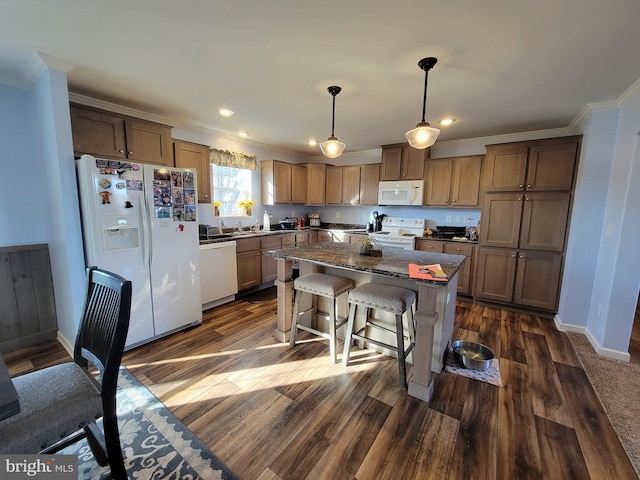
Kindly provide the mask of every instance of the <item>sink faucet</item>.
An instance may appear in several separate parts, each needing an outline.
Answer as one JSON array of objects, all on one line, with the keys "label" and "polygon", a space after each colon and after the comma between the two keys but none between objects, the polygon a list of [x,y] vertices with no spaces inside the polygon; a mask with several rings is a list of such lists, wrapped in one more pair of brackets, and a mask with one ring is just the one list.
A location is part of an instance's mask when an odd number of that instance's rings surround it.
[{"label": "sink faucet", "polygon": [[237,224],[237,228],[238,232],[242,232],[243,228],[242,226],[242,222],[240,221],[238,221]]}]

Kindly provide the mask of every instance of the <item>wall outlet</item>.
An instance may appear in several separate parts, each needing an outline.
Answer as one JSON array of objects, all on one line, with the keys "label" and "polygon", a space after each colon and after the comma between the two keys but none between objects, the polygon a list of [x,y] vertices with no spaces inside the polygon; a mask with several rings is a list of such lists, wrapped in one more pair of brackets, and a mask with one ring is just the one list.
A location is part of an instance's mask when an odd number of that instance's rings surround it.
[{"label": "wall outlet", "polygon": [[296,213],[294,209],[291,214],[291,217],[294,218],[296,217]]},{"label": "wall outlet", "polygon": [[611,237],[613,233],[613,226],[612,224],[608,224],[606,230],[606,235],[607,237]]},{"label": "wall outlet", "polygon": [[340,214],[340,212],[338,211],[335,212],[335,217],[338,218],[339,218]]},{"label": "wall outlet", "polygon": [[449,214],[446,218],[447,223],[451,223],[453,221],[453,217],[450,215]]},{"label": "wall outlet", "polygon": [[455,223],[459,224],[461,222],[461,218],[460,216],[456,216],[455,219]]}]

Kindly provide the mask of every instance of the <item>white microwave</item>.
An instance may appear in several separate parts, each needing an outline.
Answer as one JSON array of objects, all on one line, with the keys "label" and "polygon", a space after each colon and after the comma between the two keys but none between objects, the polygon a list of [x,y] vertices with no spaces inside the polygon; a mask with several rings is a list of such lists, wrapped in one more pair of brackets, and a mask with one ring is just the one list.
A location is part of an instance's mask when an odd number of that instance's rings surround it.
[{"label": "white microwave", "polygon": [[423,206],[424,184],[424,180],[415,180],[411,181],[383,181],[379,182],[378,201],[378,205],[394,205],[419,206]]}]

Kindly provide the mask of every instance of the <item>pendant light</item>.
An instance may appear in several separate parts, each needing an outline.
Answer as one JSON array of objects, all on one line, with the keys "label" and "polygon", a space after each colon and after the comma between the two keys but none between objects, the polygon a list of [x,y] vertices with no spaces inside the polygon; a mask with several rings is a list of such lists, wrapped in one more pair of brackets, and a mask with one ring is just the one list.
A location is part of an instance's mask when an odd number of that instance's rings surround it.
[{"label": "pendant light", "polygon": [[433,57],[428,57],[418,61],[418,66],[425,71],[425,76],[423,100],[422,120],[414,129],[407,131],[405,135],[409,144],[416,149],[424,149],[434,144],[440,132],[439,129],[430,127],[429,123],[425,121],[428,74],[429,70],[433,68],[437,61],[437,59]]},{"label": "pendant light", "polygon": [[346,145],[338,140],[334,135],[335,113],[335,96],[341,92],[341,87],[337,86],[328,86],[328,92],[332,95],[333,99],[332,125],[331,136],[324,142],[320,142],[320,147],[324,155],[329,158],[337,158],[342,154],[346,146]]}]

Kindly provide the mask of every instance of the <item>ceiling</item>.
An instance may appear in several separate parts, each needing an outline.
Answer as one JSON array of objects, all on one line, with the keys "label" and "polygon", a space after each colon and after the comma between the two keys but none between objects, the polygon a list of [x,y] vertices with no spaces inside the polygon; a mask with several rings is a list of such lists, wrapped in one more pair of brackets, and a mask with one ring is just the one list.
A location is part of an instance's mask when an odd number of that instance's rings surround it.
[{"label": "ceiling", "polygon": [[[426,119],[434,126],[447,115],[458,119],[451,127],[441,127],[440,141],[568,127],[588,103],[615,101],[640,78],[640,3],[636,0],[540,0],[535,2],[490,0],[372,2],[368,0],[237,0],[230,2],[203,0],[180,2],[173,0],[0,0],[0,84],[19,86],[36,51],[74,66],[68,73],[69,91],[171,119],[176,125],[201,127],[232,136],[244,129],[254,141],[311,155],[320,155],[319,147],[305,144],[311,137],[323,142],[331,133],[331,97],[326,88],[332,84],[343,87],[336,99],[335,135],[347,145],[346,152],[376,149],[382,144],[404,142],[404,133],[421,121],[424,72],[416,65],[422,57],[434,56],[439,60],[429,75]],[[236,115],[225,119],[216,112],[221,106],[234,110]]]}]

